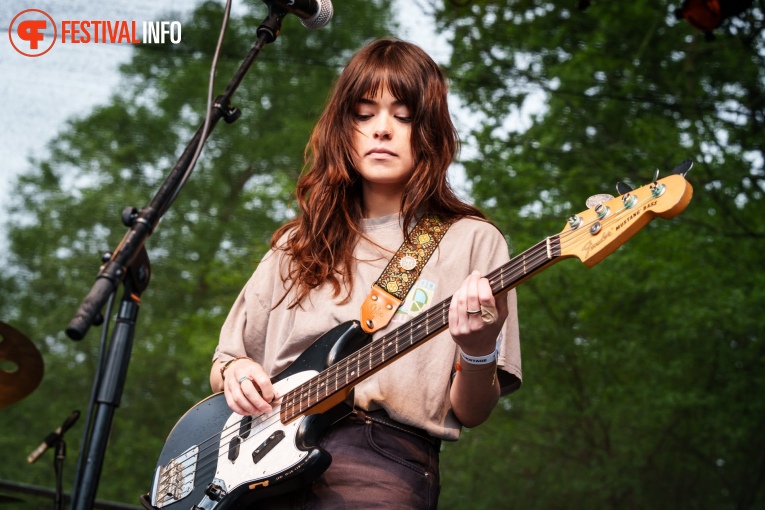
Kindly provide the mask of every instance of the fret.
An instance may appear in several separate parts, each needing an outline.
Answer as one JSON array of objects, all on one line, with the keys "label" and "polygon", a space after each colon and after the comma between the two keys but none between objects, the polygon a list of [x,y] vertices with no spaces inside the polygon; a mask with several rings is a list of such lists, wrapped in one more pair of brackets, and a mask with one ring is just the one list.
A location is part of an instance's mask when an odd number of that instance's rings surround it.
[{"label": "fret", "polygon": [[[430,337],[448,325],[451,298],[448,298],[407,323],[368,345],[339,363],[327,369],[288,394],[283,404],[283,415],[288,420],[305,412],[313,405],[344,387],[353,385],[380,365],[390,362],[418,343]],[[553,236],[517,256],[508,263],[487,275],[494,295],[501,292],[525,276],[544,266],[548,260],[557,256],[559,251],[559,237]],[[408,338],[409,346],[399,345]],[[343,371],[345,382],[341,380]]]},{"label": "fret", "polygon": [[282,415],[286,420],[289,415],[290,407],[290,401],[289,397],[290,393],[288,392],[285,396],[283,400],[281,408],[281,413]]}]

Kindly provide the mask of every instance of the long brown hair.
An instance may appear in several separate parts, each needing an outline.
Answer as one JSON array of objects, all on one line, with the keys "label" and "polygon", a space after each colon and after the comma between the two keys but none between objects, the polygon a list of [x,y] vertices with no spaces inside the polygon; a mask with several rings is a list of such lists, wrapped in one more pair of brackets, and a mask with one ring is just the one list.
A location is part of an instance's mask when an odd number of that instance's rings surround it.
[{"label": "long brown hair", "polygon": [[[299,304],[312,289],[327,282],[332,285],[336,298],[344,285],[350,291],[353,279],[354,248],[361,235],[360,224],[363,217],[361,178],[352,163],[356,108],[360,99],[375,95],[381,87],[386,87],[397,100],[403,101],[412,114],[411,144],[416,167],[403,193],[400,208],[405,228],[410,225],[418,211],[429,210],[448,220],[469,215],[483,218],[481,211],[457,198],[447,180],[447,171],[458,149],[458,136],[448,111],[446,78],[436,63],[418,46],[392,38],[375,40],[363,48],[351,59],[333,88],[324,111],[314,129],[305,153],[305,166],[296,186],[296,200],[300,210],[298,217],[279,228],[271,239],[271,248],[285,250],[291,256],[287,273],[281,276],[295,293],[291,306]],[[286,233],[286,242],[279,244]]]}]

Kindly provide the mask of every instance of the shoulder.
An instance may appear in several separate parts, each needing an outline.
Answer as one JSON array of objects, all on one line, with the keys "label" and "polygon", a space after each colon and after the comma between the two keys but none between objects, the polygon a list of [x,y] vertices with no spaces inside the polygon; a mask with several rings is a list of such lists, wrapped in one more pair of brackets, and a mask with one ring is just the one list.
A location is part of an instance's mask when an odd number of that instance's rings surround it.
[{"label": "shoulder", "polygon": [[297,230],[297,226],[293,226],[293,227],[286,230],[272,243],[271,250],[267,253],[271,254],[273,252],[284,252],[287,250],[288,244],[289,239],[295,235]]},{"label": "shoulder", "polygon": [[500,229],[488,220],[472,216],[468,216],[459,219],[452,224],[449,231],[453,237],[457,238],[463,242],[469,239],[474,242],[495,244],[500,243],[506,244],[505,236]]},{"label": "shoulder", "polygon": [[484,273],[488,270],[492,270],[509,260],[508,242],[502,232],[491,222],[481,218],[473,217],[463,217],[452,224],[443,239],[442,244],[447,253],[458,259],[458,263],[471,270],[476,268]]},{"label": "shoulder", "polygon": [[248,287],[256,288],[267,282],[276,281],[280,281],[289,269],[289,263],[291,259],[288,248],[288,241],[290,237],[294,232],[293,228],[284,233],[274,242],[270,248],[257,263],[257,265],[248,283]]}]

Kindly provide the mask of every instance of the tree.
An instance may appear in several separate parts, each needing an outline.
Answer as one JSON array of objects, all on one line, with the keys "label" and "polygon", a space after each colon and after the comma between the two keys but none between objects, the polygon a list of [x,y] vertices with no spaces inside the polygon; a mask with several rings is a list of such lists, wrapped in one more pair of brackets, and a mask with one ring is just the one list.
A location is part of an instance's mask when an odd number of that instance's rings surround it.
[{"label": "tree", "polygon": [[[687,210],[673,221],[657,220],[599,266],[589,271],[570,261],[544,272],[518,289],[526,383],[518,393],[503,400],[488,424],[471,432],[444,455],[444,508],[761,508],[765,497],[765,407],[758,396],[765,388],[765,353],[763,331],[765,220],[763,152],[763,122],[765,116],[763,12],[761,2],[723,25],[712,42],[673,15],[674,6],[666,2],[594,2],[586,9],[537,0],[439,2],[436,13],[440,28],[448,33],[454,48],[449,66],[454,88],[479,121],[467,138],[477,155],[463,162],[476,200],[507,234],[516,253],[565,227],[565,217],[585,209],[584,199],[622,180],[637,187],[648,183],[657,167],[666,176],[680,160],[691,157],[696,164],[688,177],[696,192]],[[470,470],[474,458],[482,462]]]},{"label": "tree", "polygon": [[[193,175],[146,245],[153,268],[151,285],[143,295],[127,383],[111,434],[98,498],[135,502],[150,487],[153,469],[168,431],[189,407],[209,394],[208,372],[220,327],[233,300],[265,251],[272,232],[291,212],[289,195],[302,165],[302,152],[328,90],[346,59],[369,39],[389,33],[394,27],[387,4],[352,1],[336,13],[330,29],[305,32],[294,15],[286,17],[280,38],[266,49],[234,96],[233,104],[244,111],[242,118],[231,126],[221,123],[211,137]],[[50,145],[51,155],[19,179],[10,228],[10,265],[3,278],[2,317],[35,340],[44,355],[46,370],[43,383],[32,395],[0,414],[4,460],[0,478],[51,487],[51,469],[42,462],[28,468],[23,453],[35,447],[38,440],[75,408],[85,411],[96,366],[99,330],[94,328],[85,340],[75,343],[64,336],[63,330],[91,286],[103,252],[115,247],[126,230],[119,220],[123,207],[147,205],[204,115],[209,67],[222,16],[219,3],[203,3],[184,24],[182,45],[137,46],[132,61],[123,68],[123,82],[110,103],[69,124]],[[251,1],[252,12],[231,20],[216,80],[218,94],[256,39],[255,31],[266,13],[260,2]],[[83,419],[68,435],[69,451],[65,487],[71,483]]]}]

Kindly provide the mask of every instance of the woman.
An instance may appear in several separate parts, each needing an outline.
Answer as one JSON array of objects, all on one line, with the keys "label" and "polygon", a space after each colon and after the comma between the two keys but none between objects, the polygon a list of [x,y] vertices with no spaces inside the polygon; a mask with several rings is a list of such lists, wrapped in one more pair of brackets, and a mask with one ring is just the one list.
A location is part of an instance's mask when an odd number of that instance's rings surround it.
[{"label": "woman", "polygon": [[[213,391],[223,391],[230,409],[245,416],[268,413],[279,398],[270,382],[323,333],[343,322],[360,318],[359,307],[409,231],[426,210],[452,224],[389,325],[376,335],[391,331],[430,306],[454,295],[447,315],[450,328],[354,387],[356,413],[330,427],[320,445],[332,454],[332,464],[320,478],[303,489],[270,501],[273,507],[320,508],[436,508],[439,488],[438,455],[440,440],[457,440],[462,426],[474,427],[486,420],[501,394],[518,388],[521,376],[515,298],[513,291],[495,300],[484,274],[509,261],[505,238],[476,208],[459,200],[448,186],[447,171],[457,151],[457,137],[447,106],[447,82],[439,67],[417,46],[391,38],[373,41],[353,57],[338,80],[307,147],[306,167],[296,186],[299,215],[272,236],[271,247],[235,303],[223,327],[210,376]],[[482,317],[480,310],[496,311]]]}]

